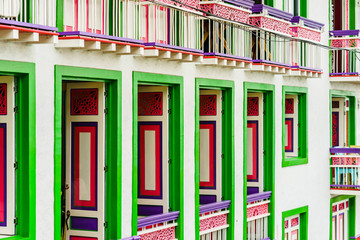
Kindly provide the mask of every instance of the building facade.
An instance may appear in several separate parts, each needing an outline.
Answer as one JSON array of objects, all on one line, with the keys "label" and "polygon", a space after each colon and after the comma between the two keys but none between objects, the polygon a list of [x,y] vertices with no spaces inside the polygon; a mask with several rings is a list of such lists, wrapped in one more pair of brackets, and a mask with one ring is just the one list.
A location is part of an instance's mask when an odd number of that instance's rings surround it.
[{"label": "building facade", "polygon": [[360,45],[360,3],[355,0],[218,0],[212,1],[186,0],[0,0],[0,239],[107,240],[174,240],[239,240],[337,240],[360,239],[360,73],[359,49]]}]

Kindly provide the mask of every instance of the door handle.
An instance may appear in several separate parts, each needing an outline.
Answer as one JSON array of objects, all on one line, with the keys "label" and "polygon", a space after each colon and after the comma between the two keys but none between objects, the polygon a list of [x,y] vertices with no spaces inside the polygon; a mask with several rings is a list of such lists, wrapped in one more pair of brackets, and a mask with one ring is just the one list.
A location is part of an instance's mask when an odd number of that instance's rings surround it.
[{"label": "door handle", "polygon": [[69,226],[68,221],[70,217],[70,211],[68,210],[66,214],[66,220],[65,221],[67,230],[69,230]]}]

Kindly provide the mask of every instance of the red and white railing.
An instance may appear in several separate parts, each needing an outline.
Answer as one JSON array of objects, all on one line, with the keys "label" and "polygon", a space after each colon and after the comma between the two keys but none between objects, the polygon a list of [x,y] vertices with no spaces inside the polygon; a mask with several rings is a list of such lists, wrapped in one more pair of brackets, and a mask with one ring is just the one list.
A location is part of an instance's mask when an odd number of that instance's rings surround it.
[{"label": "red and white railing", "polygon": [[356,195],[360,195],[360,180],[359,176],[360,170],[360,148],[331,148],[330,151],[331,154],[330,157],[331,183],[330,188],[332,193],[338,193],[342,192],[344,194],[349,193]]},{"label": "red and white railing", "polygon": [[229,226],[227,222],[227,218],[229,211],[228,209],[231,202],[230,200],[225,201],[207,204],[200,206],[199,213],[200,211],[200,240],[226,240],[226,233]]},{"label": "red and white railing", "polygon": [[330,70],[330,77],[358,77],[359,75],[360,62],[357,58],[356,54],[350,50],[358,50],[360,47],[360,30],[338,30],[336,31],[330,31],[330,35],[331,47],[343,48],[339,50],[330,50],[331,55]]},{"label": "red and white railing", "polygon": [[175,236],[175,229],[177,225],[176,220],[178,219],[179,213],[177,210],[176,212],[172,212],[145,217],[139,218],[138,221],[138,236],[132,239],[149,240],[172,240],[176,239]]},{"label": "red and white railing", "polygon": [[[0,3],[0,19],[12,20],[17,21],[30,23],[48,26],[55,27],[56,25],[56,0],[33,0],[29,1],[25,0],[2,0]],[[30,15],[30,11],[32,11]]]},{"label": "red and white railing", "polygon": [[272,193],[270,190],[269,192],[265,192],[256,194],[249,195],[247,198],[247,239],[249,240],[268,239],[268,217],[270,216],[269,209],[270,198]]}]

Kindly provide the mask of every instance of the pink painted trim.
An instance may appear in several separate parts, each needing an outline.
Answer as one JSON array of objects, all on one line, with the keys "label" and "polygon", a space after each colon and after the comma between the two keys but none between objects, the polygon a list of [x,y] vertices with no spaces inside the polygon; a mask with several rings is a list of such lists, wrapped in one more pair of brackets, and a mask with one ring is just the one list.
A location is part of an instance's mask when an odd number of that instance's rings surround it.
[{"label": "pink painted trim", "polygon": [[258,124],[253,122],[251,123],[247,123],[247,128],[248,128],[252,129],[253,137],[252,146],[253,164],[253,171],[251,175],[247,175],[247,179],[250,180],[257,180],[258,176],[257,175],[258,164],[257,166],[258,150],[258,128],[257,130]]},{"label": "pink painted trim", "polygon": [[254,217],[263,215],[268,213],[268,203],[266,203],[264,204],[248,208],[247,211],[247,217],[248,219]]},{"label": "pink painted trim", "polygon": [[215,187],[215,179],[214,168],[215,170],[214,162],[215,158],[214,153],[214,140],[215,142],[214,135],[215,131],[214,126],[214,124],[200,124],[200,129],[208,129],[209,131],[209,160],[208,158],[209,164],[209,180],[208,182],[202,181],[200,181],[200,186],[203,187]]},{"label": "pink painted trim", "polygon": [[216,216],[207,218],[200,220],[200,232],[208,230],[222,226],[226,225],[227,223],[227,214],[223,214]]}]

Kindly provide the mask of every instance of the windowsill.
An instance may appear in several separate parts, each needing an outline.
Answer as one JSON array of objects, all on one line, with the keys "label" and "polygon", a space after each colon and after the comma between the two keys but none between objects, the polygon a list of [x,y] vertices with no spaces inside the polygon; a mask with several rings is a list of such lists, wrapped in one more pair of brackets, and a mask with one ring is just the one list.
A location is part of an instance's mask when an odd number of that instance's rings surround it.
[{"label": "windowsill", "polygon": [[299,157],[291,157],[289,158],[283,158],[282,163],[282,167],[288,167],[302,165],[308,164],[308,158],[306,157],[307,158]]},{"label": "windowsill", "polygon": [[7,240],[30,240],[30,238],[28,237],[24,237],[17,235],[14,236],[0,235],[0,239]]}]

